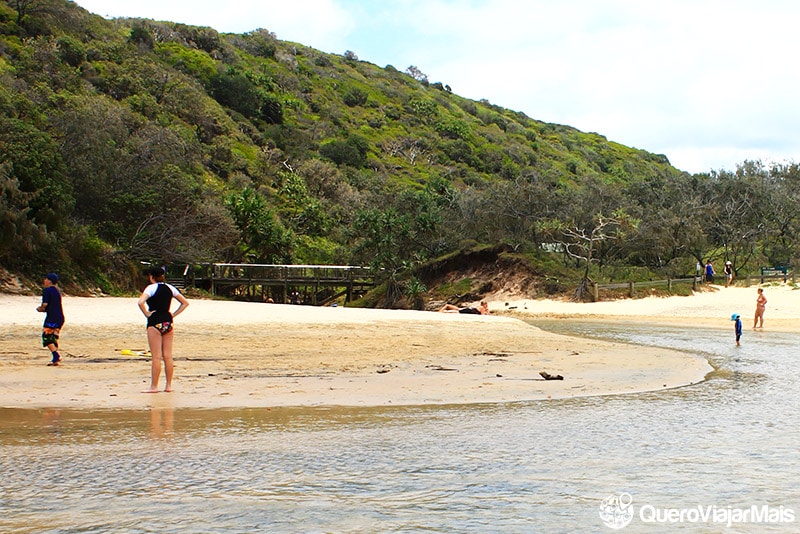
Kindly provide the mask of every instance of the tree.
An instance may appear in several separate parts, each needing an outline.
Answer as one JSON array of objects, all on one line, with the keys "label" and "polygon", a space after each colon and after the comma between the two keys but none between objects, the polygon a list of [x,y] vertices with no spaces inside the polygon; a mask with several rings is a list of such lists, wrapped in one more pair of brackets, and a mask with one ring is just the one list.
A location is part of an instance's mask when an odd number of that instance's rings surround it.
[{"label": "tree", "polygon": [[442,221],[440,203],[442,199],[436,191],[427,187],[424,191],[403,193],[397,196],[387,192],[387,197],[393,200],[387,205],[385,199],[382,207],[373,207],[362,210],[357,213],[349,233],[353,252],[353,260],[361,264],[366,264],[375,270],[387,285],[386,298],[386,306],[391,307],[403,294],[402,274],[411,270],[431,254],[441,254],[439,235]]},{"label": "tree", "polygon": [[74,98],[54,122],[61,129],[64,142],[62,152],[77,198],[76,209],[82,220],[95,224],[99,235],[111,243],[136,250],[131,244],[141,240],[141,224],[143,220],[151,222],[149,227],[174,208],[181,214],[193,211],[202,198],[202,187],[192,167],[196,157],[194,145],[177,128],[160,126],[152,122],[143,122],[122,105],[107,98],[79,98]]},{"label": "tree", "polygon": [[368,93],[362,89],[357,87],[353,88],[346,93],[343,98],[343,102],[349,107],[362,106],[367,103],[368,97]]},{"label": "tree", "polygon": [[458,223],[461,230],[462,237],[488,243],[507,243],[516,249],[525,245],[538,246],[541,242],[538,223],[556,218],[561,211],[559,201],[550,191],[551,184],[535,174],[523,177],[519,177],[512,181],[498,180],[491,184],[484,190],[467,189],[458,196],[462,214]]},{"label": "tree", "polygon": [[27,15],[32,14],[43,9],[44,7],[44,0],[8,0],[9,5],[16,10],[17,14],[16,23],[20,26]]},{"label": "tree", "polygon": [[243,259],[260,263],[290,263],[292,242],[291,233],[283,227],[269,208],[264,198],[251,188],[246,188],[237,194],[232,194],[228,197],[226,205],[240,234],[240,242],[241,250],[238,255],[237,259]]},{"label": "tree", "polygon": [[28,217],[28,203],[34,193],[20,191],[18,179],[11,177],[9,172],[10,164],[0,164],[0,264],[9,267],[23,267],[26,259],[31,257],[33,250],[43,245],[47,238],[47,234]]},{"label": "tree", "polygon": [[409,217],[401,214],[392,208],[384,210],[373,208],[359,213],[355,220],[351,233],[355,241],[353,251],[355,259],[360,263],[369,265],[387,285],[386,298],[386,307],[392,307],[403,294],[399,282],[399,274],[405,269],[408,249],[403,246],[411,241],[412,229]]},{"label": "tree", "polygon": [[261,98],[262,102],[260,107],[258,116],[267,123],[280,125],[284,123],[283,106],[279,97],[269,94],[263,94]]},{"label": "tree", "polygon": [[141,25],[137,25],[132,28],[129,37],[129,41],[134,44],[142,47],[148,50],[152,50],[154,48],[155,42],[152,31],[148,28]]},{"label": "tree", "polygon": [[413,276],[404,284],[405,294],[412,303],[412,307],[416,310],[424,310],[424,300],[423,295],[428,289],[417,277]]},{"label": "tree", "polygon": [[56,143],[49,134],[19,119],[0,117],[0,164],[5,164],[7,175],[16,181],[19,190],[27,193],[28,216],[34,223],[43,225],[51,230],[56,230],[63,225],[74,204],[71,187],[65,175],[65,165]]},{"label": "tree", "polygon": [[668,268],[671,275],[684,275],[694,271],[694,265],[698,262],[704,263],[707,251],[712,247],[708,231],[713,195],[710,191],[710,179],[708,175],[684,176],[665,175],[636,180],[626,188],[626,211],[640,220],[636,233],[629,236],[624,245],[626,262],[658,269]]},{"label": "tree", "polygon": [[240,46],[245,50],[253,55],[268,58],[274,57],[278,44],[276,34],[265,29],[257,29],[251,32],[243,34],[240,39]]},{"label": "tree", "polygon": [[796,164],[776,165],[770,169],[768,176],[763,177],[763,184],[769,194],[769,198],[765,201],[766,207],[763,217],[763,222],[765,226],[764,238],[762,244],[762,252],[768,262],[772,265],[790,265],[800,257],[800,216],[797,210],[797,206],[800,201],[800,165]]},{"label": "tree", "polygon": [[297,170],[297,173],[305,180],[308,193],[317,198],[332,199],[336,199],[338,192],[338,187],[341,182],[341,176],[338,168],[329,162],[314,158],[304,160]]},{"label": "tree", "polygon": [[722,194],[717,209],[713,212],[712,225],[723,249],[725,258],[733,262],[736,269],[744,268],[756,254],[756,244],[764,238],[765,227],[760,213],[759,206],[767,206],[758,199],[758,191],[749,184],[743,184],[744,180],[736,180],[729,185],[737,194]]},{"label": "tree", "polygon": [[282,171],[278,173],[279,186],[278,192],[283,201],[280,211],[281,218],[289,223],[294,231],[299,234],[318,236],[324,234],[328,226],[328,222],[319,199],[309,195],[306,181],[296,173]]},{"label": "tree", "polygon": [[364,137],[357,135],[351,135],[344,141],[338,140],[332,141],[325,144],[320,147],[320,154],[329,159],[338,165],[347,165],[357,168],[363,168],[366,164],[366,157],[369,146],[367,141]]},{"label": "tree", "polygon": [[256,85],[245,76],[231,70],[223,74],[219,74],[211,80],[211,90],[214,97],[219,103],[236,111],[247,117],[255,117],[262,113],[262,107],[263,101]]},{"label": "tree", "polygon": [[424,83],[428,82],[428,78],[426,74],[421,71],[417,66],[411,65],[406,69],[406,73],[416,80]]},{"label": "tree", "polygon": [[583,276],[574,294],[575,300],[584,300],[590,292],[591,280],[589,276],[591,264],[597,261],[597,251],[606,241],[621,239],[627,230],[635,228],[638,223],[622,211],[617,211],[609,217],[599,214],[594,217],[592,226],[569,225],[559,221],[552,221],[542,226],[558,232],[563,238],[560,242],[567,255],[583,262],[584,266]]},{"label": "tree", "polygon": [[215,261],[232,258],[234,249],[238,239],[238,232],[229,215],[217,202],[209,201],[204,203],[188,204],[165,213],[153,213],[143,218],[129,245],[128,253],[131,257],[143,259],[160,259],[170,263],[180,263],[196,261]]}]

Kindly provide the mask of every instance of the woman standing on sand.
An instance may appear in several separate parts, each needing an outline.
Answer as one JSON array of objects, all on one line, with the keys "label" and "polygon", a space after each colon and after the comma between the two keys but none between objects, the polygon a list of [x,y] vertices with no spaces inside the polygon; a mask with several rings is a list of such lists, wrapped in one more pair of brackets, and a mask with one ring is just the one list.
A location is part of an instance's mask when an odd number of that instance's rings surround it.
[{"label": "woman standing on sand", "polygon": [[763,293],[762,287],[757,289],[758,294],[755,313],[754,324],[753,329],[756,329],[757,324],[759,328],[763,328],[763,316],[767,302],[767,300]]},{"label": "woman standing on sand", "polygon": [[[145,393],[158,393],[158,385],[161,369],[161,361],[163,357],[164,362],[166,381],[165,392],[171,392],[174,367],[172,355],[174,333],[173,328],[173,319],[185,310],[189,303],[187,299],[173,286],[165,282],[165,270],[159,267],[149,270],[148,275],[150,284],[145,288],[138,301],[138,305],[143,314],[147,317],[147,332],[148,342],[152,357],[151,368],[151,387]],[[181,304],[174,313],[170,312],[173,297]]]}]

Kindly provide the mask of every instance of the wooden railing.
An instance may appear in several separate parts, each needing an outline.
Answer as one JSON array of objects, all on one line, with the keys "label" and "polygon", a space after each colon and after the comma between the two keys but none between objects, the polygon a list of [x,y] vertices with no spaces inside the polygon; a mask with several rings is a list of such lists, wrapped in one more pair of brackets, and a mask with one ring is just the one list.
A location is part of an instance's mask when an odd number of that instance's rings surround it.
[{"label": "wooden railing", "polygon": [[[691,285],[694,290],[706,279],[701,276],[697,277],[644,281],[638,282],[630,281],[617,283],[599,284],[592,284],[592,296],[594,301],[600,301],[599,290],[627,289],[627,295],[633,299],[637,289],[646,289],[664,287],[669,293],[676,284],[682,284]],[[755,283],[762,284],[775,281],[795,283],[795,273],[791,271],[773,271],[764,269],[760,275],[748,275],[734,279],[734,285],[743,285],[747,288]],[[717,275],[715,284],[724,283],[724,275]]]}]

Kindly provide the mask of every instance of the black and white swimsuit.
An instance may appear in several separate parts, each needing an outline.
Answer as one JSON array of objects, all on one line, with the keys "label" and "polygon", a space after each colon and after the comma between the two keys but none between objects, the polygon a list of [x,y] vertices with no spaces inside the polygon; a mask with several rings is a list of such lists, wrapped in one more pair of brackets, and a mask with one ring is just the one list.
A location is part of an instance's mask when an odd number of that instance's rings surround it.
[{"label": "black and white swimsuit", "polygon": [[163,334],[170,331],[173,319],[172,315],[170,311],[172,298],[178,295],[179,291],[173,286],[166,283],[160,282],[151,284],[144,289],[144,293],[149,296],[146,302],[149,310],[153,313],[148,317],[147,322],[148,327],[152,326],[158,329]]}]

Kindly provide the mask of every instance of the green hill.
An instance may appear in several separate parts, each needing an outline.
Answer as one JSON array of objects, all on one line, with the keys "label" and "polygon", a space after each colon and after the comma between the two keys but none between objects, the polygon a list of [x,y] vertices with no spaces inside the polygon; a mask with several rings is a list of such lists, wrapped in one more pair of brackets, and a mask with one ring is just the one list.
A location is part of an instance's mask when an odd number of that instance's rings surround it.
[{"label": "green hill", "polygon": [[[385,269],[390,277],[431,259],[479,244],[507,246],[518,253],[541,254],[543,243],[560,252],[563,266],[619,265],[684,272],[708,254],[746,254],[727,240],[726,228],[708,233],[709,220],[722,220],[724,190],[744,179],[773,184],[776,172],[752,164],[747,172],[691,176],[672,167],[666,157],[611,142],[601,135],[532,119],[521,113],[457,96],[445,83],[431,82],[416,68],[381,67],[359,60],[353,53],[329,54],[279,39],[265,29],[243,34],[219,34],[215,29],[138,19],[105,20],[65,0],[6,1],[0,3],[0,264],[14,274],[58,270],[68,279],[99,285],[103,290],[132,287],[131,269],[142,262],[226,261],[230,262],[368,264]],[[784,241],[760,236],[760,255],[772,259],[794,257],[794,234]],[[746,225],[764,214],[737,214],[737,224]],[[615,223],[597,231],[604,216]],[[794,167],[778,170],[793,177]]]}]

